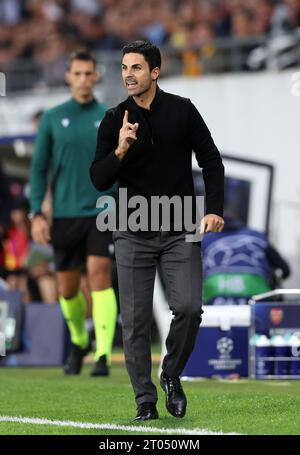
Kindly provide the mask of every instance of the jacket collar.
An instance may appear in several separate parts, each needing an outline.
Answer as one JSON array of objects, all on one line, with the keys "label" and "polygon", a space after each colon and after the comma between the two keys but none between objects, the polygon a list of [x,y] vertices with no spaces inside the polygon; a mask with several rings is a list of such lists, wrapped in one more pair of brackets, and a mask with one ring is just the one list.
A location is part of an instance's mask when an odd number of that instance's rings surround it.
[{"label": "jacket collar", "polygon": [[[150,106],[150,110],[157,106],[161,101],[164,91],[159,88],[159,86],[157,86],[156,93],[154,98]],[[139,107],[134,100],[132,96],[129,96],[127,99],[127,103],[132,107],[137,108]]]}]

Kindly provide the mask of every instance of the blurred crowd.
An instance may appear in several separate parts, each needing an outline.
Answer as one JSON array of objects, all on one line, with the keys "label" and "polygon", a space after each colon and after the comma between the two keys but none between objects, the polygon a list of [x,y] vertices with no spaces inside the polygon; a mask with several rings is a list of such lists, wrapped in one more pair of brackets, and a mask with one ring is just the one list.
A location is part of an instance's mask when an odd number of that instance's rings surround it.
[{"label": "blurred crowd", "polygon": [[65,55],[79,46],[85,45],[95,51],[120,49],[127,41],[138,39],[147,39],[160,46],[164,45],[179,48],[194,46],[200,46],[217,38],[230,37],[241,39],[246,39],[264,35],[275,36],[289,32],[300,26],[300,0],[135,0],[0,0],[0,65],[9,65],[19,59],[30,59],[42,65],[55,60],[63,59]]},{"label": "blurred crowd", "polygon": [[[0,162],[0,288],[21,291],[25,303],[32,301],[42,301],[46,303],[54,303],[57,299],[57,292],[54,271],[52,248],[38,245],[33,242],[30,236],[30,223],[28,218],[29,206],[28,200],[26,194],[26,188],[21,184],[9,178],[4,172]],[[49,197],[45,199],[43,208],[45,213],[51,216],[51,202]]]}]

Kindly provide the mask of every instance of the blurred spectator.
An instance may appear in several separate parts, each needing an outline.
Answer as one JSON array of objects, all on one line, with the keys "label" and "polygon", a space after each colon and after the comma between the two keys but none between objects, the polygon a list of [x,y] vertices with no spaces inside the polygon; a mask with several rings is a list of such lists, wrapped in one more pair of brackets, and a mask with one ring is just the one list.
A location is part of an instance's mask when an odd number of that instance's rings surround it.
[{"label": "blurred spectator", "polygon": [[8,225],[10,221],[10,213],[12,206],[12,197],[10,191],[10,183],[8,178],[2,168],[2,164],[0,160],[0,236]]},{"label": "blurred spectator", "polygon": [[28,215],[28,211],[29,207],[27,199],[22,195],[13,199],[12,208],[10,214],[10,222],[2,236],[2,255],[0,250],[0,265],[2,256],[2,272],[1,276],[5,278],[9,289],[18,290],[23,293],[23,300],[26,304],[31,301],[41,301],[47,303],[52,303],[57,301],[57,293],[53,267],[53,255],[52,248],[48,247],[40,247],[30,240],[30,233]]},{"label": "blurred spectator", "polygon": [[232,34],[234,38],[241,39],[245,39],[253,37],[255,33],[255,24],[254,15],[252,11],[245,8],[233,12],[235,13],[232,16]]},{"label": "blurred spectator", "polygon": [[[82,46],[87,46],[96,51],[121,49],[126,42],[138,39],[147,39],[158,45],[190,51],[189,46],[201,47],[203,41],[207,41],[207,35],[214,40],[226,37],[239,39],[258,38],[262,37],[266,40],[284,34],[290,34],[300,26],[300,0],[166,0],[162,3],[158,0],[94,0],[0,0],[0,68],[9,75],[10,71],[17,71],[19,65],[27,67],[30,74],[26,80],[26,89],[41,84],[54,85],[63,81],[65,55]],[[8,90],[19,89],[18,84],[8,77]],[[248,55],[251,48],[244,47],[244,54]],[[25,84],[24,77],[21,83]]]},{"label": "blurred spectator", "polygon": [[273,0],[258,0],[255,7],[255,11],[253,11],[255,20],[254,23],[254,29],[256,34],[259,35],[270,33],[272,29],[273,23],[275,19],[276,7],[276,2]]},{"label": "blurred spectator", "polygon": [[[27,199],[24,195],[24,189],[19,183],[10,181],[3,171],[0,162],[0,276],[6,280],[8,288],[22,291],[24,302],[35,301],[41,301],[47,303],[52,303],[57,301],[57,296],[56,281],[54,276],[53,253],[51,246],[42,247],[36,244],[30,239],[28,215],[28,203]],[[42,209],[45,216],[50,220],[52,208],[51,194],[50,188],[43,202]],[[36,131],[41,116],[43,111],[39,110],[32,116],[33,130]]]},{"label": "blurred spectator", "polygon": [[10,214],[10,223],[6,231],[3,239],[4,265],[6,273],[6,280],[10,289],[23,291],[23,299],[25,303],[29,302],[30,298],[27,282],[27,275],[26,268],[29,249],[29,234],[28,211],[28,201],[22,197],[14,199],[12,210]]},{"label": "blurred spectator", "polygon": [[21,3],[23,3],[19,0],[1,0],[0,5],[0,24],[2,23],[6,24],[13,25],[19,22],[21,18],[22,12],[22,7]]},{"label": "blurred spectator", "polygon": [[192,26],[186,33],[186,37],[185,42],[188,48],[188,50],[183,51],[183,74],[189,76],[194,76],[199,75],[203,73],[203,65],[204,60],[212,57],[215,53],[215,49],[213,44],[215,36],[212,24],[206,22],[202,22]]},{"label": "blurred spectator", "polygon": [[12,198],[9,189],[9,180],[2,168],[2,165],[0,161],[0,278],[5,276],[5,260],[4,255],[3,242],[6,230],[10,222],[10,213],[12,206]]},{"label": "blurred spectator", "polygon": [[85,13],[91,16],[96,16],[100,13],[101,13],[103,8],[102,3],[101,1],[97,0],[71,0],[71,9],[80,11]]}]

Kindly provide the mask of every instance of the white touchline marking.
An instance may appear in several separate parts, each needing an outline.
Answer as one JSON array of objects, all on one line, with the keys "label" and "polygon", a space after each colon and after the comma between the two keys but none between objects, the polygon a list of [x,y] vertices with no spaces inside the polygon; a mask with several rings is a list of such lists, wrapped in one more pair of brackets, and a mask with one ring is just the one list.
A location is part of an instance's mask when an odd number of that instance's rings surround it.
[{"label": "white touchline marking", "polygon": [[41,418],[3,416],[0,415],[0,422],[10,422],[30,424],[41,425],[47,425],[88,429],[110,430],[134,432],[147,433],[177,434],[186,435],[237,435],[240,433],[226,433],[213,431],[206,429],[197,428],[191,429],[179,428],[175,429],[165,428],[159,428],[148,426],[142,426],[107,424],[101,424],[81,422],[53,420]]}]

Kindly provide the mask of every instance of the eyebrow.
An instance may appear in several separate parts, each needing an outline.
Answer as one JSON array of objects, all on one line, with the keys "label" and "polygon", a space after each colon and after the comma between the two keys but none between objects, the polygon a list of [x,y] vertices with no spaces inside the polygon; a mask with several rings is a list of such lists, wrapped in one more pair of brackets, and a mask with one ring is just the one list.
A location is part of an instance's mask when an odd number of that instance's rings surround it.
[{"label": "eyebrow", "polygon": [[[135,68],[142,67],[142,64],[137,63],[132,65],[131,64],[131,68]],[[122,63],[122,68],[127,68],[128,66]]]}]

